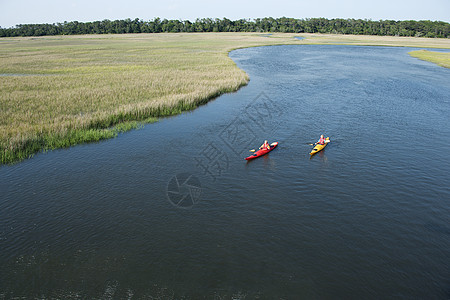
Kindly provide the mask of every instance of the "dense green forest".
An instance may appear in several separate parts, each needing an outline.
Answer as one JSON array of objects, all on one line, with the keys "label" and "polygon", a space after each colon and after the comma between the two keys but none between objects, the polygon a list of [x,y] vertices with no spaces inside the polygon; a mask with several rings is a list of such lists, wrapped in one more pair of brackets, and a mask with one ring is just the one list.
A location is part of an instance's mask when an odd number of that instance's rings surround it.
[{"label": "dense green forest", "polygon": [[64,35],[87,34],[107,34],[140,33],[181,32],[277,32],[300,33],[325,33],[371,35],[405,36],[450,38],[450,23],[439,21],[405,21],[383,20],[377,21],[357,19],[330,19],[321,18],[297,19],[285,17],[281,18],[272,18],[242,19],[233,21],[226,18],[220,19],[202,18],[193,22],[186,20],[171,20],[156,18],[150,21],[135,19],[117,20],[113,21],[107,20],[83,23],[76,21],[52,24],[24,24],[9,28],[0,28],[0,37],[25,36]]}]

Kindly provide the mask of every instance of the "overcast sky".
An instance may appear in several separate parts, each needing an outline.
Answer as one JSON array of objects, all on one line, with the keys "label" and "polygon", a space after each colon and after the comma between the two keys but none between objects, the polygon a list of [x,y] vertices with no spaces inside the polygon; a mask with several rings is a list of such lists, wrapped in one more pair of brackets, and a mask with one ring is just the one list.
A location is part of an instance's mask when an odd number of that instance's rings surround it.
[{"label": "overcast sky", "polygon": [[45,23],[54,23],[68,21],[78,21],[83,22],[107,19],[111,20],[131,18],[132,19],[139,18],[146,21],[157,17],[170,19],[193,20],[206,17],[217,18],[225,17],[232,20],[244,18],[278,17],[309,18],[317,17],[334,18],[347,18],[381,20],[437,20],[450,22],[450,0],[352,0],[260,0],[256,1],[232,0],[213,1],[209,0],[193,0],[189,1],[173,0],[125,0],[119,1],[111,0],[0,0],[0,26],[4,28],[12,27],[18,24]]}]

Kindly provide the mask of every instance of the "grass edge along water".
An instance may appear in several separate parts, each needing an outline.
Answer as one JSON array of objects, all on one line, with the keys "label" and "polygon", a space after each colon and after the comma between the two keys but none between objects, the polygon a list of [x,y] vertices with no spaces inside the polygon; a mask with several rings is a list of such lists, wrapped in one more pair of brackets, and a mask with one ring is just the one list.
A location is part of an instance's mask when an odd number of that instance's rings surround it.
[{"label": "grass edge along water", "polygon": [[[267,45],[298,44],[298,40],[287,34],[271,38],[252,33],[248,34],[200,34],[114,35],[105,39],[94,36],[62,37],[57,41],[47,37],[32,39],[16,38],[2,40],[6,46],[0,49],[0,74],[30,74],[30,76],[1,76],[0,111],[0,142],[1,164],[10,164],[31,157],[38,152],[68,147],[82,143],[94,142],[117,136],[117,124],[125,123],[118,132],[132,129],[137,126],[130,122],[175,115],[195,108],[225,93],[234,92],[249,82],[249,76],[228,57],[229,52],[238,48]],[[49,76],[32,76],[48,72]],[[199,58],[198,52],[205,53]],[[92,55],[90,50],[98,50]],[[18,56],[17,52],[25,52]]]},{"label": "grass edge along water", "polygon": [[153,117],[149,117],[141,121],[128,121],[117,123],[117,125],[107,128],[74,129],[63,132],[42,134],[22,140],[19,149],[9,149],[1,144],[1,160],[2,164],[12,164],[20,161],[24,159],[33,157],[36,153],[65,148],[85,143],[99,142],[99,141],[116,137],[121,133],[134,129],[140,129],[144,124],[155,123],[158,119]]},{"label": "grass edge along water", "polygon": [[442,67],[449,68],[450,68],[450,52],[440,52],[425,50],[417,50],[407,53],[413,57],[426,61],[434,63]]}]

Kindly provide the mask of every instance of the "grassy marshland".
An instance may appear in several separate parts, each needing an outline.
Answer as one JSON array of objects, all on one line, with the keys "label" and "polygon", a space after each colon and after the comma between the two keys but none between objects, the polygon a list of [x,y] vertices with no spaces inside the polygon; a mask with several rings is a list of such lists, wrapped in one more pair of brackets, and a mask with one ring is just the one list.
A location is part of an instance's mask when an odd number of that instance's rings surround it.
[{"label": "grassy marshland", "polygon": [[194,108],[220,94],[236,90],[250,80],[246,73],[239,69],[227,55],[230,50],[243,47],[283,44],[348,44],[450,48],[450,39],[434,39],[303,34],[308,39],[300,41],[292,38],[294,34],[274,34],[268,37],[257,33],[184,33],[180,34],[155,34],[56,36],[0,39],[0,148],[2,164],[14,162],[28,157],[41,150],[55,149],[116,136],[120,132],[135,128],[142,123],[155,121],[157,117],[172,115]]},{"label": "grassy marshland", "polygon": [[[136,121],[144,122],[153,121],[151,118],[176,114],[193,108],[220,94],[236,90],[250,80],[246,73],[239,69],[227,55],[234,48],[263,45],[300,43],[289,35],[276,35],[270,38],[255,34],[222,34],[158,34],[63,36],[53,37],[0,39],[0,132],[1,164],[9,163],[28,157],[41,150],[61,148],[84,142],[96,141],[115,136],[118,132],[138,126]],[[116,124],[122,124],[118,129]]]},{"label": "grassy marshland", "polygon": [[450,68],[450,53],[438,52],[423,50],[419,50],[417,51],[413,51],[409,52],[410,55],[417,58],[437,64],[443,67]]}]

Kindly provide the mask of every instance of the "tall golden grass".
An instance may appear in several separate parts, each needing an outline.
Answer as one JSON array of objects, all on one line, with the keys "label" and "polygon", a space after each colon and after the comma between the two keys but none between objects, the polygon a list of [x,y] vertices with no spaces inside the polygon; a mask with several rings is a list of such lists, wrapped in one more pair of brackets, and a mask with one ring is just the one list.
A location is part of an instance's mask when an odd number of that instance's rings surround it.
[{"label": "tall golden grass", "polygon": [[[0,38],[0,131],[1,163],[8,163],[28,156],[41,149],[52,149],[55,138],[63,140],[83,131],[90,133],[94,130],[102,130],[123,122],[175,114],[195,107],[220,94],[236,90],[249,81],[247,74],[238,68],[226,53],[235,48],[264,45],[298,43],[292,36],[265,37],[259,34],[221,34],[148,34],[72,36],[29,38]],[[70,141],[61,145],[73,145]]]}]

